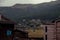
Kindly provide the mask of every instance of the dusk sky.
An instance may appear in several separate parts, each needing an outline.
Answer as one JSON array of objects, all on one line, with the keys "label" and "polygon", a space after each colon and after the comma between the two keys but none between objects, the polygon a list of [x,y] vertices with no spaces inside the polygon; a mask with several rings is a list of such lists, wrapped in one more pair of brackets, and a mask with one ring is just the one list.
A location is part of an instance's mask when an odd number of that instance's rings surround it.
[{"label": "dusk sky", "polygon": [[45,2],[57,1],[55,0],[0,0],[0,6],[11,6],[17,3],[22,4],[37,4]]}]

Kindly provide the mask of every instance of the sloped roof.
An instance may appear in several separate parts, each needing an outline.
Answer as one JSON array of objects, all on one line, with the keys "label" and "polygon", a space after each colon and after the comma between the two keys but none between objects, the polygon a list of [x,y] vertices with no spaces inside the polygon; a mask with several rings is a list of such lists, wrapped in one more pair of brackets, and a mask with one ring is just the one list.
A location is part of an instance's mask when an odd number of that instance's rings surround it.
[{"label": "sloped roof", "polygon": [[55,21],[60,21],[60,15],[59,17],[53,20],[52,21],[53,24]]},{"label": "sloped roof", "polygon": [[4,17],[4,16],[0,14],[0,23],[6,23],[17,24],[15,22],[11,20],[6,17]]},{"label": "sloped roof", "polygon": [[[16,29],[16,30],[14,30],[15,33],[18,33],[17,35],[20,35],[20,37],[27,38],[28,37],[28,33],[20,30],[18,30]],[[19,33],[18,32],[19,32]],[[16,35],[16,34],[15,35]],[[22,36],[21,36],[22,35]]]}]

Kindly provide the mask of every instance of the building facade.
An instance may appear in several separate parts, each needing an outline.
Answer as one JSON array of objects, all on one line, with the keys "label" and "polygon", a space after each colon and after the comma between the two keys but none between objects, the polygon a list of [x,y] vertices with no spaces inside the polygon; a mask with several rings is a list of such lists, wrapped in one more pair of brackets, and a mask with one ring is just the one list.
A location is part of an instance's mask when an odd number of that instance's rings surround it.
[{"label": "building facade", "polygon": [[40,25],[44,28],[44,40],[55,40],[56,38],[56,36],[55,31],[56,33],[55,29],[55,25],[53,24],[42,24],[44,25]]},{"label": "building facade", "polygon": [[2,15],[0,15],[0,40],[13,40],[13,35],[14,37],[13,32],[15,23],[9,19],[8,19]]},{"label": "building facade", "polygon": [[42,28],[43,26],[44,30],[44,40],[60,40],[60,19],[59,18],[55,20],[53,21],[55,22],[49,23],[45,24],[47,23],[41,25]]},{"label": "building facade", "polygon": [[28,40],[28,33],[25,32],[21,30],[16,30],[18,29],[14,30],[14,36],[13,40]]}]

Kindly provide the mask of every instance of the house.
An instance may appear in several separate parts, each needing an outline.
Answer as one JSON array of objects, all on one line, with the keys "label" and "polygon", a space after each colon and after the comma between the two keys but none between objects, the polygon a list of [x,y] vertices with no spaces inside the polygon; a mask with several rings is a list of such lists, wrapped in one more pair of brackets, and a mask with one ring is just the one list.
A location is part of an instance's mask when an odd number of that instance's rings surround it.
[{"label": "house", "polygon": [[58,18],[54,20],[50,23],[51,22],[45,23],[44,23],[40,26],[43,27],[44,31],[44,40],[60,40],[60,18]]},{"label": "house", "polygon": [[56,40],[60,40],[60,17],[59,17],[54,20],[56,31]]},{"label": "house", "polygon": [[14,30],[14,38],[12,39],[17,40],[28,40],[28,33],[21,30],[16,30],[18,29]]},{"label": "house", "polygon": [[0,40],[13,40],[13,34],[14,26],[16,23],[7,18],[0,14]]},{"label": "house", "polygon": [[28,39],[31,40],[43,40],[44,33],[43,28],[39,27],[40,28],[34,28],[36,29],[30,28],[24,31],[28,32]]},{"label": "house", "polygon": [[55,24],[49,23],[44,23],[46,24],[42,24],[41,27],[43,27],[44,33],[44,38],[43,36],[44,40],[55,40],[56,37],[54,36],[56,35],[55,32],[56,28],[55,30]]},{"label": "house", "polygon": [[21,29],[24,33],[24,31],[28,33],[28,40],[39,40],[37,39],[42,40],[43,40],[44,35],[44,31],[42,27],[38,26],[40,27],[32,28],[27,26],[27,29],[26,27],[16,26],[15,25],[16,29],[17,29],[21,31]]}]

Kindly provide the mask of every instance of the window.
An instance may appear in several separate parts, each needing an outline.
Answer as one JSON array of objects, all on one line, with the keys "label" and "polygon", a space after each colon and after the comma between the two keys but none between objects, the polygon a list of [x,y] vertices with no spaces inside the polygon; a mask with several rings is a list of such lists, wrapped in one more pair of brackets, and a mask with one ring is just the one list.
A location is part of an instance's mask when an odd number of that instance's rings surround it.
[{"label": "window", "polygon": [[6,33],[7,37],[8,36],[12,35],[12,31],[11,30],[7,30]]},{"label": "window", "polygon": [[47,25],[45,28],[45,32],[47,32]]},{"label": "window", "polygon": [[47,35],[45,35],[45,40],[47,40]]}]

